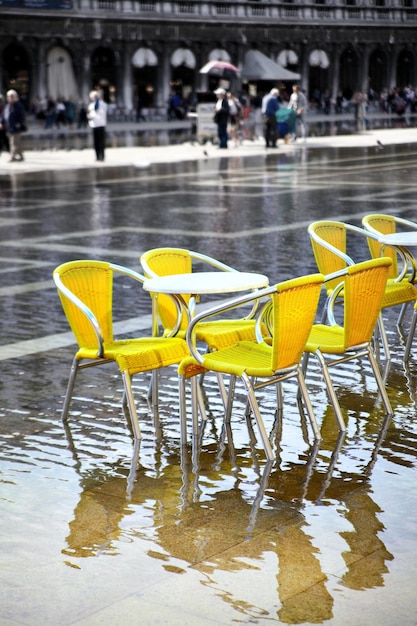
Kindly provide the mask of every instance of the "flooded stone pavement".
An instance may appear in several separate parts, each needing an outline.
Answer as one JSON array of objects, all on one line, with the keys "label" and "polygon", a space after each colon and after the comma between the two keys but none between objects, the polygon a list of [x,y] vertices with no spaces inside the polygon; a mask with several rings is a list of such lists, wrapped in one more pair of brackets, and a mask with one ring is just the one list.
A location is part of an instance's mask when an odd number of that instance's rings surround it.
[{"label": "flooded stone pavement", "polygon": [[[67,426],[62,425],[60,413],[75,346],[50,276],[59,263],[78,258],[106,259],[139,270],[138,256],[149,247],[178,246],[209,254],[240,269],[266,273],[272,283],[317,271],[306,228],[315,219],[336,219],[358,224],[365,213],[385,212],[416,220],[417,147],[416,143],[355,148],[291,146],[243,157],[237,149],[226,157],[149,165],[15,173],[0,177],[1,277],[0,291],[1,367],[0,392],[1,488],[0,623],[34,625],[169,625],[260,624],[415,625],[417,614],[416,585],[417,509],[416,338],[409,366],[403,364],[404,339],[396,329],[397,309],[384,312],[392,356],[385,378],[394,416],[387,420],[367,365],[345,364],[334,377],[348,431],[341,438],[318,371],[312,362],[307,381],[323,438],[317,446],[296,402],[294,385],[287,383],[282,417],[277,413],[274,389],[259,392],[261,410],[270,433],[277,459],[267,464],[257,434],[244,416],[245,400],[239,389],[230,429],[223,426],[221,402],[212,376],[204,384],[209,416],[198,457],[193,464],[190,449],[181,450],[176,368],[164,370],[160,385],[159,421],[155,424],[147,402],[148,378],[137,376],[133,382],[143,439],[135,449],[122,411],[122,382],[114,367],[87,369],[79,373]],[[116,283],[117,330],[132,337],[151,331],[151,312],[148,294]],[[351,253],[359,261],[369,256],[364,242],[358,239]]]}]

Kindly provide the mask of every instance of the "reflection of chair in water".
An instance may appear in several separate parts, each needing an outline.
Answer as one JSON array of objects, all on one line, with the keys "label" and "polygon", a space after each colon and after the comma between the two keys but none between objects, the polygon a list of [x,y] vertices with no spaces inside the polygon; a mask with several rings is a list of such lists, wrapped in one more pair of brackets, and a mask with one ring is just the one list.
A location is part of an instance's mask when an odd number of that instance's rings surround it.
[{"label": "reflection of chair in water", "polygon": [[[187,338],[192,357],[187,358],[179,365],[180,385],[184,388],[186,378],[191,377],[193,381],[193,397],[196,398],[195,378],[202,371],[211,371],[232,376],[229,391],[229,401],[224,414],[227,422],[231,417],[235,378],[239,377],[242,381],[261,437],[267,459],[271,461],[274,457],[271,446],[255,395],[256,390],[272,384],[277,384],[292,378],[296,379],[306,407],[314,433],[315,438],[319,439],[320,435],[300,365],[300,360],[315,316],[323,279],[321,273],[285,281],[273,287],[261,290],[254,294],[237,298],[222,306],[212,308],[208,311],[199,315],[190,323]],[[232,345],[204,355],[197,353],[194,342],[194,333],[200,321],[228,310],[267,297],[272,300],[272,344],[241,341]],[[194,431],[196,431],[196,404],[193,400],[193,415]],[[181,411],[186,413],[183,401]],[[185,397],[184,390],[181,397]]]},{"label": "reflection of chair in water", "polygon": [[[326,574],[322,570],[320,553],[329,546],[325,529],[309,525],[309,516],[324,514],[326,508],[320,505],[315,512],[316,492],[333,502],[339,517],[345,516],[340,527],[335,529],[347,542],[351,550],[342,553],[348,568],[341,574],[343,583],[353,589],[369,588],[373,585],[381,585],[386,561],[392,558],[379,538],[378,507],[371,499],[368,480],[371,464],[358,468],[358,446],[355,442],[353,459],[347,450],[350,473],[335,471],[329,482],[327,474],[315,471],[317,447],[302,449],[296,457],[287,450],[279,462],[266,464],[260,476],[251,461],[238,452],[237,457],[244,463],[236,469],[228,458],[217,469],[213,468],[213,451],[201,453],[203,472],[199,478],[200,490],[194,482],[193,472],[184,472],[177,455],[165,457],[163,463],[151,468],[139,468],[130,492],[126,490],[127,463],[112,468],[106,464],[96,483],[90,471],[81,482],[81,495],[70,524],[63,553],[69,566],[82,566],[77,559],[105,554],[116,555],[124,553],[126,541],[137,543],[134,554],[140,554],[142,563],[154,559],[154,571],[183,573],[191,566],[203,585],[209,588],[246,621],[278,618],[281,623],[322,623],[332,617],[334,601]],[[241,583],[250,576],[264,584],[267,603],[256,602]],[[346,531],[346,518],[358,535]],[[328,461],[332,448],[328,447],[323,457]],[[188,491],[182,487],[189,481],[192,485]],[[325,483],[328,493],[321,491]],[[368,561],[368,570],[361,564]],[[358,514],[352,509],[359,507]]]},{"label": "reflection of chair in water", "polygon": [[[375,440],[369,462],[364,465],[359,465],[360,455],[358,449],[355,454],[355,458],[358,465],[354,470],[347,471],[339,470],[338,474],[333,476],[338,463],[343,468],[342,450],[343,438],[333,452],[325,480],[315,485],[321,492],[317,495],[312,491],[309,496],[318,502],[326,498],[343,502],[345,511],[344,517],[353,526],[352,530],[344,531],[339,533],[349,546],[349,550],[343,551],[342,556],[348,569],[341,578],[343,584],[352,589],[366,589],[384,585],[383,574],[389,572],[385,562],[392,560],[393,556],[386,548],[380,537],[384,526],[377,517],[381,510],[371,496],[370,477],[378,457],[378,453],[385,438],[391,420],[387,415],[378,433],[373,431]],[[352,459],[349,455],[348,464],[351,469]],[[368,451],[367,445],[362,449]]]},{"label": "reflection of chair in water", "polygon": [[352,526],[352,530],[341,532],[340,534],[349,546],[349,550],[344,551],[342,555],[348,568],[341,578],[343,585],[352,589],[366,589],[384,585],[383,575],[389,572],[386,562],[394,559],[393,555],[386,548],[380,537],[384,527],[378,516],[382,511],[369,495],[368,490],[358,489],[344,495],[344,504],[346,508],[345,518]]},{"label": "reflection of chair in water", "polygon": [[[372,349],[371,342],[383,300],[388,272],[391,260],[386,257],[356,264],[338,272],[339,286],[335,288],[328,301],[327,314],[330,325],[314,324],[306,344],[302,370],[306,371],[310,353],[315,355],[322,371],[331,403],[341,430],[346,429],[340,407],[328,369],[354,359],[368,358],[387,413],[392,415],[392,410],[378,366]],[[343,324],[337,324],[335,317],[334,306],[338,296],[343,290]]]},{"label": "reflection of chair in water", "polygon": [[[135,437],[140,439],[140,431],[131,384],[131,376],[143,372],[152,372],[157,369],[178,363],[188,352],[186,343],[183,339],[171,338],[145,338],[115,340],[113,334],[113,274],[121,274],[143,283],[144,277],[127,268],[101,261],[80,260],[63,264],[55,269],[53,276],[66,317],[78,343],[79,348],[74,357],[61,417],[66,420],[78,370],[111,362],[116,362],[122,375],[130,417]],[[156,404],[157,389],[155,385],[154,403]]]}]

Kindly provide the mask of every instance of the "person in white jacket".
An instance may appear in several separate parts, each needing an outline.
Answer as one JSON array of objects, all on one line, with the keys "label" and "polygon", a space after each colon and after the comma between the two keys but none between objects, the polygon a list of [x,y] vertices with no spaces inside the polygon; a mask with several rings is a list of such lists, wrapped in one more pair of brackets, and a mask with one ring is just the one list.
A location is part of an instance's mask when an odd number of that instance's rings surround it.
[{"label": "person in white jacket", "polygon": [[89,125],[93,130],[94,149],[95,149],[97,161],[104,161],[105,155],[106,130],[107,118],[107,105],[103,100],[101,94],[95,90],[89,93],[90,102],[88,106],[87,116]]}]

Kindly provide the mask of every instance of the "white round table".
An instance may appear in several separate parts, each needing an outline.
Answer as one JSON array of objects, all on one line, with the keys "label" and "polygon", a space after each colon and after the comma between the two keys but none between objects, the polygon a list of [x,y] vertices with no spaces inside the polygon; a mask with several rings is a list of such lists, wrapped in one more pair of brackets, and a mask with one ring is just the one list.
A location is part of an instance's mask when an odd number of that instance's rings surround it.
[{"label": "white round table", "polygon": [[[222,294],[249,291],[266,287],[269,285],[269,278],[265,275],[251,272],[232,272],[211,271],[207,272],[198,272],[183,274],[175,274],[146,279],[143,284],[143,288],[147,291],[155,293],[162,293],[177,296],[182,302],[183,307],[187,310],[191,319],[194,315],[196,297],[205,294]],[[181,296],[189,295],[190,299],[187,306]]]}]

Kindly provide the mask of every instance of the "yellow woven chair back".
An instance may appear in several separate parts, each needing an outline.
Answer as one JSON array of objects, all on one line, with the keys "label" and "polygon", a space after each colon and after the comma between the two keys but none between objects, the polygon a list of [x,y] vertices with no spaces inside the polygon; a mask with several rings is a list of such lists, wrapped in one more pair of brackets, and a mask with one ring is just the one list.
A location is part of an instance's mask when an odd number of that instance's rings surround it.
[{"label": "yellow woven chair back", "polygon": [[344,341],[346,347],[367,343],[371,341],[380,311],[385,291],[389,271],[392,261],[387,256],[382,258],[370,260],[348,267],[344,282]]},{"label": "yellow woven chair back", "polygon": [[[64,285],[84,303],[94,313],[100,326],[104,343],[110,344],[113,340],[112,313],[112,297],[113,273],[110,268],[110,264],[102,261],[83,261],[67,262],[55,269],[55,273],[59,275]],[[98,349],[97,336],[92,325],[87,318],[60,290],[59,295],[66,317],[80,348]]]},{"label": "yellow woven chair back", "polygon": [[[396,223],[395,218],[389,215],[379,214],[370,214],[363,218],[362,222],[365,227],[368,226],[372,229],[376,230],[384,235],[388,234],[392,234],[396,232]],[[383,253],[383,257],[391,257],[392,263],[389,273],[389,278],[396,278],[398,275],[398,269],[397,254],[394,248],[390,246],[383,246],[376,240],[372,238],[368,238],[368,245],[372,258],[380,258]]]},{"label": "yellow woven chair back", "polygon": [[[160,248],[146,251],[141,257],[141,262],[144,267],[145,277],[150,278],[149,272],[146,272],[146,265],[158,276],[163,276],[175,274],[184,274],[192,272],[192,258],[187,249],[171,248]],[[175,327],[177,319],[177,310],[173,301],[169,296],[162,294],[157,294],[157,301],[158,315],[164,328],[170,330]],[[186,330],[188,323],[186,316],[183,314],[180,330]],[[183,298],[187,304],[190,296],[184,294]]]},{"label": "yellow woven chair back", "polygon": [[323,277],[320,273],[289,280],[276,285],[277,292],[272,296],[273,304],[272,370],[274,371],[291,367],[300,362],[316,313],[321,289],[323,282]]},{"label": "yellow woven chair back", "polygon": [[[333,221],[319,221],[309,225],[308,230],[312,247],[318,270],[324,275],[329,275],[346,267],[347,263],[333,252],[327,249],[317,239],[327,243],[346,254],[346,229],[344,223]],[[325,284],[328,291],[332,290],[340,281],[336,279]]]}]

